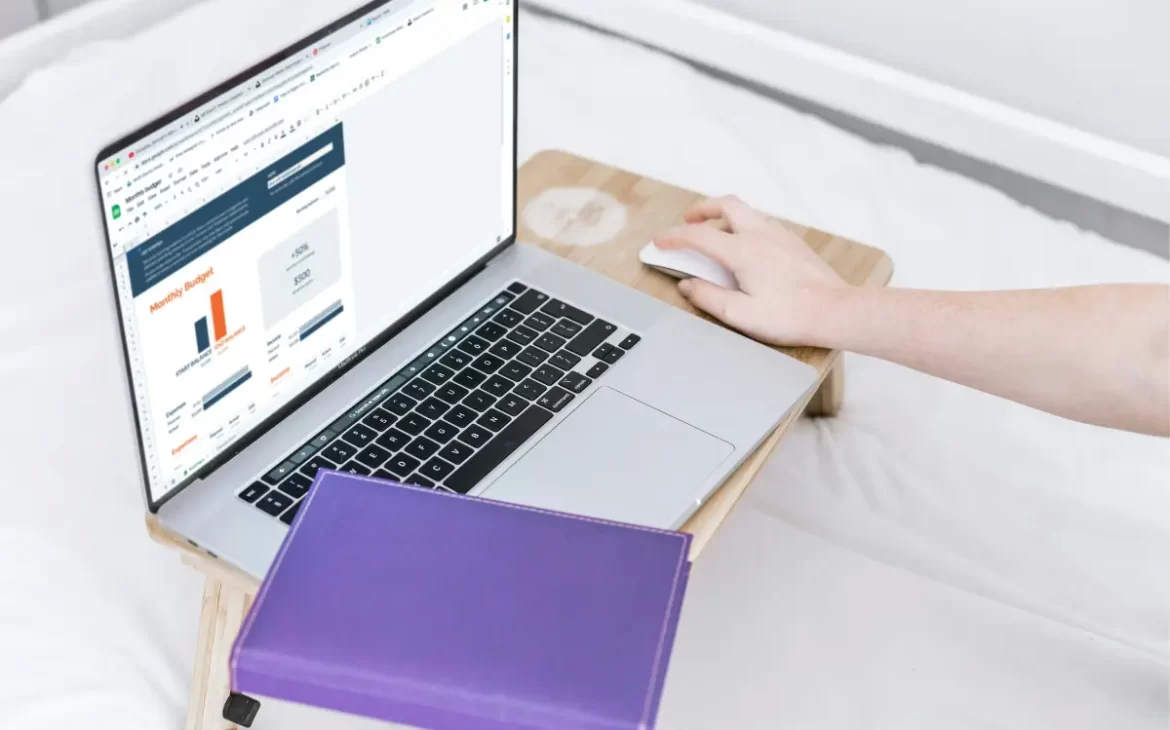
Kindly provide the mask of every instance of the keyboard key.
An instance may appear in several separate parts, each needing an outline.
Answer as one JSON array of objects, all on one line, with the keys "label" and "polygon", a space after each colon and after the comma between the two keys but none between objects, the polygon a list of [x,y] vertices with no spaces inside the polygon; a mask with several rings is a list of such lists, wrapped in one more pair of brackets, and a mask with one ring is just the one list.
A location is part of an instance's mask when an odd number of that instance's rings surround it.
[{"label": "keyboard key", "polygon": [[397,423],[395,427],[413,436],[417,435],[430,425],[430,421],[422,416],[417,412],[412,412]]},{"label": "keyboard key", "polygon": [[478,337],[471,335],[464,340],[456,347],[460,350],[474,357],[478,356],[488,349],[490,343]]},{"label": "keyboard key", "polygon": [[273,516],[278,516],[292,504],[293,500],[292,498],[278,491],[272,491],[256,503],[259,508],[265,512]]},{"label": "keyboard key", "polygon": [[378,432],[361,424],[357,424],[349,431],[341,436],[342,439],[359,449],[372,442],[377,436]]},{"label": "keyboard key", "polygon": [[559,318],[567,318],[581,325],[588,325],[595,317],[566,303],[553,299],[544,305],[540,310],[552,316]]},{"label": "keyboard key", "polygon": [[469,446],[456,441],[449,444],[439,452],[438,456],[454,464],[461,464],[469,458],[473,454],[473,449]]},{"label": "keyboard key", "polygon": [[564,370],[570,370],[580,362],[581,358],[573,353],[566,351],[561,351],[554,354],[549,363]]},{"label": "keyboard key", "polygon": [[438,399],[432,397],[423,402],[416,410],[420,415],[432,420],[438,419],[450,409],[449,405]]},{"label": "keyboard key", "polygon": [[549,297],[545,294],[536,290],[529,290],[514,301],[511,306],[518,311],[526,315],[531,314],[548,301]]},{"label": "keyboard key", "polygon": [[490,431],[478,425],[474,425],[460,433],[457,439],[472,447],[479,448],[483,446],[491,439],[494,434]]},{"label": "keyboard key", "polygon": [[545,410],[531,405],[527,410],[506,427],[497,437],[443,481],[446,486],[457,493],[466,494],[479,482],[530,438],[546,423],[552,418],[552,414]]},{"label": "keyboard key", "polygon": [[386,400],[383,405],[388,410],[398,415],[404,415],[414,408],[418,401],[401,393],[397,393]]},{"label": "keyboard key", "polygon": [[385,465],[385,469],[395,477],[399,479],[406,476],[414,471],[420,464],[418,460],[406,454],[399,454],[390,459]]},{"label": "keyboard key", "polygon": [[509,332],[507,338],[521,345],[528,345],[539,336],[537,332],[523,325],[521,325]]},{"label": "keyboard key", "polygon": [[591,378],[595,379],[601,376],[608,370],[609,366],[603,362],[597,362],[587,371],[586,375]]},{"label": "keyboard key", "polygon": [[425,398],[435,391],[436,386],[426,381],[416,378],[404,387],[402,392],[416,400],[421,400]]},{"label": "keyboard key", "polygon": [[527,379],[514,389],[514,392],[521,397],[531,401],[541,396],[547,390],[546,386],[531,379]]},{"label": "keyboard key", "polygon": [[303,474],[311,479],[315,478],[318,470],[323,468],[330,469],[335,468],[336,463],[322,456],[318,455],[313,457],[300,468],[299,473]]},{"label": "keyboard key", "polygon": [[555,384],[566,374],[561,370],[550,365],[545,365],[536,369],[532,377],[539,382],[550,386]]},{"label": "keyboard key", "polygon": [[494,342],[505,336],[508,330],[499,324],[493,322],[489,322],[481,327],[475,332],[478,336],[490,341]]},{"label": "keyboard key", "polygon": [[472,363],[472,367],[485,373],[493,373],[503,365],[503,359],[490,354],[485,354]]},{"label": "keyboard key", "polygon": [[520,294],[524,292],[527,288],[525,285],[518,282],[512,282],[507,288],[508,291],[514,294]]},{"label": "keyboard key", "polygon": [[424,436],[420,436],[410,443],[403,452],[421,460],[425,460],[435,454],[439,449],[439,445]]},{"label": "keyboard key", "polygon": [[296,465],[290,461],[286,461],[280,464],[267,474],[262,477],[263,481],[272,486],[274,486],[296,470]]},{"label": "keyboard key", "polygon": [[268,487],[258,481],[239,494],[240,498],[249,503],[253,503],[269,491]]},{"label": "keyboard key", "polygon": [[378,408],[363,420],[363,424],[372,429],[380,433],[391,427],[398,418],[383,408]]},{"label": "keyboard key", "polygon": [[466,388],[473,389],[475,388],[486,379],[486,375],[470,368],[468,368],[457,375],[454,382]]},{"label": "keyboard key", "polygon": [[340,472],[366,476],[370,475],[370,470],[360,463],[356,461],[351,461],[339,468]]},{"label": "keyboard key", "polygon": [[437,386],[444,384],[455,374],[454,371],[439,364],[435,364],[426,370],[421,377],[433,384]]},{"label": "keyboard key", "polygon": [[453,425],[444,421],[438,421],[424,432],[427,437],[440,444],[446,444],[456,436],[460,429]]},{"label": "keyboard key", "polygon": [[439,361],[444,365],[452,369],[457,371],[472,361],[472,356],[464,352],[457,350],[451,350]]},{"label": "keyboard key", "polygon": [[618,345],[624,350],[630,350],[641,341],[641,337],[635,334],[630,334]]},{"label": "keyboard key", "polygon": [[618,348],[611,348],[607,354],[602,358],[605,362],[611,365],[615,364],[625,355],[625,350]]},{"label": "keyboard key", "polygon": [[402,480],[403,484],[424,488],[434,488],[436,483],[417,473]]},{"label": "keyboard key", "polygon": [[582,393],[592,383],[591,379],[585,376],[575,372],[568,372],[558,385],[574,393]]},{"label": "keyboard key", "polygon": [[550,333],[546,333],[540,337],[534,342],[536,346],[550,353],[555,352],[565,345],[566,339]]},{"label": "keyboard key", "polygon": [[540,312],[536,312],[524,322],[525,325],[539,332],[543,332],[553,325],[556,321],[554,318]]},{"label": "keyboard key", "polygon": [[375,472],[372,476],[376,478],[395,482],[399,482],[400,478],[395,475],[384,469]]},{"label": "keyboard key", "polygon": [[323,456],[333,462],[339,464],[345,463],[357,453],[358,448],[342,440],[336,440],[329,447],[322,452]]},{"label": "keyboard key", "polygon": [[458,405],[446,414],[445,419],[454,424],[460,428],[464,428],[473,423],[478,414],[473,410],[464,405]]},{"label": "keyboard key", "polygon": [[517,361],[513,361],[505,364],[503,368],[498,373],[515,382],[521,381],[525,378],[532,372],[533,368]]},{"label": "keyboard key", "polygon": [[506,426],[512,419],[508,416],[493,408],[486,412],[477,419],[477,424],[497,432]]},{"label": "keyboard key", "polygon": [[576,396],[559,387],[553,387],[537,401],[538,404],[554,412],[558,412],[570,403]]},{"label": "keyboard key", "polygon": [[521,352],[523,348],[522,346],[509,340],[502,340],[494,345],[490,350],[491,353],[505,360],[512,358]]},{"label": "keyboard key", "polygon": [[453,404],[457,403],[469,393],[468,389],[453,383],[448,383],[447,385],[440,387],[435,396],[447,404]]},{"label": "keyboard key", "polygon": [[566,348],[571,352],[580,356],[587,355],[608,338],[616,330],[615,326],[603,320],[597,320],[587,327],[567,344]]},{"label": "keyboard key", "polygon": [[517,325],[524,319],[523,315],[512,309],[506,309],[499,312],[493,319],[502,326],[509,329]]},{"label": "keyboard key", "polygon": [[439,458],[433,458],[420,468],[419,472],[428,478],[440,481],[453,472],[455,467]]},{"label": "keyboard key", "polygon": [[508,393],[514,387],[515,382],[498,374],[489,378],[481,387],[484,391],[497,398],[502,397]]},{"label": "keyboard key", "polygon": [[519,415],[530,404],[515,393],[506,395],[494,406],[501,411],[511,416]]},{"label": "keyboard key", "polygon": [[564,338],[569,339],[575,336],[582,330],[582,326],[570,320],[563,319],[551,328],[551,333]]},{"label": "keyboard key", "polygon": [[548,354],[536,347],[529,347],[519,354],[516,359],[521,362],[530,366],[535,367],[541,365],[544,361],[548,359]]},{"label": "keyboard key", "polygon": [[312,480],[301,474],[293,474],[280,484],[278,489],[293,498],[298,499],[304,495],[312,485]]},{"label": "keyboard key", "polygon": [[412,438],[409,435],[397,429],[392,428],[376,440],[376,444],[392,452],[398,451],[406,446]]},{"label": "keyboard key", "polygon": [[298,502],[280,516],[280,520],[288,525],[292,524],[301,507],[304,502]]},{"label": "keyboard key", "polygon": [[485,411],[493,405],[497,399],[481,391],[474,391],[464,400],[464,404],[476,411],[481,413]]},{"label": "keyboard key", "polygon": [[593,356],[598,359],[602,360],[607,357],[614,348],[607,343],[603,343],[593,352]]},{"label": "keyboard key", "polygon": [[373,445],[368,447],[356,456],[354,460],[371,469],[376,469],[388,460],[393,453],[377,445]]}]

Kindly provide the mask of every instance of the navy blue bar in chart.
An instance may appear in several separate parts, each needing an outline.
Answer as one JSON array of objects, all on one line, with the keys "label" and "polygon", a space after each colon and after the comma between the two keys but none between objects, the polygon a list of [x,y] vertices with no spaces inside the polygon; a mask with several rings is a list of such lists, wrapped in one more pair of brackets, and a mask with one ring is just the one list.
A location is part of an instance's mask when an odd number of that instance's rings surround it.
[{"label": "navy blue bar in chart", "polygon": [[210,392],[203,399],[203,409],[206,410],[224,398],[252,378],[252,373],[248,367],[244,367],[230,378],[225,381]]},{"label": "navy blue bar in chart", "polygon": [[343,303],[339,300],[333,304],[323,312],[319,314],[300,328],[299,339],[302,341],[323,327],[327,323],[341,314],[344,310]]},{"label": "navy blue bar in chart", "polygon": [[204,317],[195,322],[195,331],[197,346],[197,352],[202,353],[210,348],[210,342],[207,319],[208,318]]}]

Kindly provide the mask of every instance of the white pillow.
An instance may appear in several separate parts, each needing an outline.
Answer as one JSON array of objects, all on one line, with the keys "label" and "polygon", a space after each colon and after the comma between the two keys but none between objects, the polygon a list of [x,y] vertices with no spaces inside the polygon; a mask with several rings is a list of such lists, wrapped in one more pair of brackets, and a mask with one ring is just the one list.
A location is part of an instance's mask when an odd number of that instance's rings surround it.
[{"label": "white pillow", "polygon": [[0,105],[0,167],[0,463],[0,682],[0,727],[30,729],[82,726],[88,730],[180,727],[193,658],[200,586],[197,574],[183,567],[175,555],[148,541],[143,524],[144,509],[131,416],[127,408],[115,316],[93,174],[93,162],[101,147],[358,5],[351,0],[214,0],[198,5],[130,40],[88,46],[30,77]]}]

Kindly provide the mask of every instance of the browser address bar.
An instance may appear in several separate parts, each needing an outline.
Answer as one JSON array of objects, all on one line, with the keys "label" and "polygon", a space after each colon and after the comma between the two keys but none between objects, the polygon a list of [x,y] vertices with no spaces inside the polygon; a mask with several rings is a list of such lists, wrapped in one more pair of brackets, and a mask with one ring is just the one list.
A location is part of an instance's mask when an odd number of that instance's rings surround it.
[{"label": "browser address bar", "polygon": [[269,190],[287,180],[333,151],[334,147],[333,143],[329,143],[274,177],[269,180],[267,185]]}]

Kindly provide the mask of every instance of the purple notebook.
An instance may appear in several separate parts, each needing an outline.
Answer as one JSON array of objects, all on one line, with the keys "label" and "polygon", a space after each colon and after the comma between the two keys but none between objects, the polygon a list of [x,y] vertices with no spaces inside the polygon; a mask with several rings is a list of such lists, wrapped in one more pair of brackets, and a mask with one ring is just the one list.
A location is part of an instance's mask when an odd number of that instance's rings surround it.
[{"label": "purple notebook", "polygon": [[321,470],[266,579],[234,647],[231,660],[233,691],[257,697],[283,700],[436,730],[588,729],[653,728],[688,575],[690,536],[398,485],[370,478]]}]

